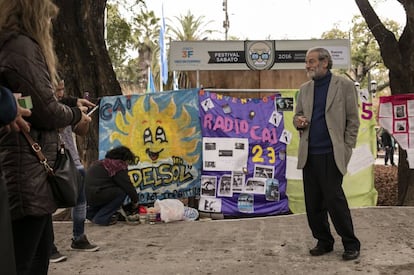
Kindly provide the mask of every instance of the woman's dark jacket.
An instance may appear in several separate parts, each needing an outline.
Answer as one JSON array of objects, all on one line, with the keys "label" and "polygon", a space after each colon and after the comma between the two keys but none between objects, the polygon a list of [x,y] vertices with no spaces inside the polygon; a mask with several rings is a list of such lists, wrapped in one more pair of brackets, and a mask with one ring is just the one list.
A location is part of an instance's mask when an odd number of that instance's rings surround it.
[{"label": "woman's dark jacket", "polygon": [[[25,118],[31,125],[30,134],[34,140],[38,142],[49,163],[53,168],[56,157],[58,142],[57,129],[76,124],[81,118],[81,110],[76,107],[72,108],[59,103],[54,95],[49,72],[42,52],[38,44],[31,38],[23,34],[15,32],[0,32],[0,84],[7,87],[13,92],[20,93],[24,96],[31,96],[33,106],[31,117]],[[28,143],[22,134],[17,132],[7,132],[3,127],[0,131],[0,168],[2,180],[6,182],[8,189],[11,214],[13,219],[17,219],[27,215],[38,216],[52,213],[57,209],[48,184],[46,170],[39,162]]]},{"label": "woman's dark jacket", "polygon": [[86,173],[85,180],[85,186],[86,196],[88,204],[93,206],[97,206],[108,203],[114,199],[118,196],[122,194],[128,195],[134,203],[138,202],[138,195],[136,190],[130,180],[127,169],[121,170],[115,173],[115,175],[111,177],[108,172],[103,165],[101,161],[96,161],[89,167]]}]

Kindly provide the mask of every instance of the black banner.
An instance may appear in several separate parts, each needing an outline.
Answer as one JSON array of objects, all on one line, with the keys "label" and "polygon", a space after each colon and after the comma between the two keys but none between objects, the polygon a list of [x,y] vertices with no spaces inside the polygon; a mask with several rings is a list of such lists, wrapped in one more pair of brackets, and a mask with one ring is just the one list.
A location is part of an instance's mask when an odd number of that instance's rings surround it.
[{"label": "black banner", "polygon": [[242,51],[218,51],[216,52],[208,52],[210,58],[208,62],[208,64],[234,64],[245,63],[245,53]]},{"label": "black banner", "polygon": [[[208,51],[209,58],[208,64],[241,64],[246,63],[245,52],[243,51]],[[306,50],[285,50],[281,51],[275,51],[275,63],[304,63],[306,56]]]},{"label": "black banner", "polygon": [[303,63],[305,62],[306,54],[307,51],[305,50],[285,50],[283,51],[276,51],[275,54],[275,63]]}]

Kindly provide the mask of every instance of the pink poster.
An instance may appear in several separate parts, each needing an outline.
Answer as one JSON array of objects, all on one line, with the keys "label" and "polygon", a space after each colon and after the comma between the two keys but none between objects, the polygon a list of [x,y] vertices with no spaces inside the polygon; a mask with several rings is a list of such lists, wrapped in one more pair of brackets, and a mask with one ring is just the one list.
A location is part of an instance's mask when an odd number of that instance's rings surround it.
[{"label": "pink poster", "polygon": [[401,148],[405,150],[414,148],[414,94],[403,94],[399,95],[386,96],[380,97],[379,114],[379,125],[391,133]]}]

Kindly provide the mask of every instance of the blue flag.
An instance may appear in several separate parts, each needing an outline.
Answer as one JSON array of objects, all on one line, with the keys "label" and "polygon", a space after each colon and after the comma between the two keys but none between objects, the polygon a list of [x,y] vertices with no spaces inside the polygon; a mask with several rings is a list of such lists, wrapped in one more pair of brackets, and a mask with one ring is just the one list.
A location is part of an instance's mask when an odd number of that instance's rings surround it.
[{"label": "blue flag", "polygon": [[146,93],[154,93],[156,91],[154,81],[150,67],[148,67],[148,75],[147,86]]},{"label": "blue flag", "polygon": [[168,65],[166,49],[165,34],[165,21],[163,9],[163,4],[162,6],[162,14],[160,32],[159,38],[160,52],[160,67],[162,82],[167,85],[168,79]]}]

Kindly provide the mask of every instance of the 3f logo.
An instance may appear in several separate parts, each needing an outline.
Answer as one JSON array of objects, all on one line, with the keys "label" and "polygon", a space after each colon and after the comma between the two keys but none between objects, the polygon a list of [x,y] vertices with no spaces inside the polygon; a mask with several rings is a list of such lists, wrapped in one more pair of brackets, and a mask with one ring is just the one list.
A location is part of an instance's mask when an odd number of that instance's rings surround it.
[{"label": "3f logo", "polygon": [[184,48],[182,51],[182,58],[191,58],[194,54],[194,53],[193,49],[189,48]]}]

